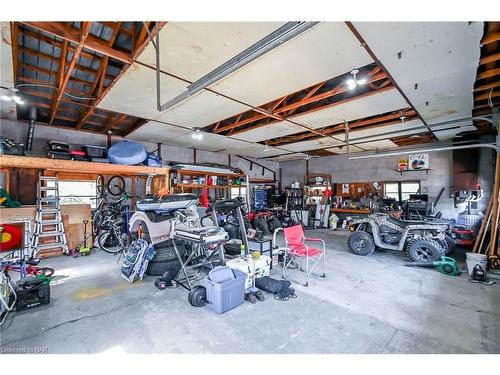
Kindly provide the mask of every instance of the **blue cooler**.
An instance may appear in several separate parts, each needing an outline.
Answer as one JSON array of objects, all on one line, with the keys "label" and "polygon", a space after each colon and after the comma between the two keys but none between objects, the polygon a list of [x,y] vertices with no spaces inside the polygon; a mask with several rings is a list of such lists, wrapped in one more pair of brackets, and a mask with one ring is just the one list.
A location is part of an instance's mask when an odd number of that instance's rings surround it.
[{"label": "blue cooler", "polygon": [[238,306],[244,302],[245,284],[246,274],[236,269],[232,269],[226,266],[218,266],[209,272],[208,276],[204,277],[204,282],[206,290],[206,298],[208,306],[215,312],[220,314],[230,310]]}]

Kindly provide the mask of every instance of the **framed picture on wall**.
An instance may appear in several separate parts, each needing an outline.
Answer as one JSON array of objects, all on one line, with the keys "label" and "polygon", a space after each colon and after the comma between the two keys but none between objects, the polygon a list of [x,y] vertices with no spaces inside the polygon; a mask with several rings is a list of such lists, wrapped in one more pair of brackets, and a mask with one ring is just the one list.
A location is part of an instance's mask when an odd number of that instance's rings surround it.
[{"label": "framed picture on wall", "polygon": [[411,170],[422,170],[429,169],[429,154],[410,154],[409,157],[408,169]]}]

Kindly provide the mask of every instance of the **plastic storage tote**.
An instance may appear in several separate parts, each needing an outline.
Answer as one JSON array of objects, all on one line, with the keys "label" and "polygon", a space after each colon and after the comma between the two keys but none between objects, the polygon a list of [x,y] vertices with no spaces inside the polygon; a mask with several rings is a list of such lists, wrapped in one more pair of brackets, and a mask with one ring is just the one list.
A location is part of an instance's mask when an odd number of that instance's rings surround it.
[{"label": "plastic storage tote", "polygon": [[[215,312],[220,314],[230,310],[238,306],[244,302],[244,298],[246,274],[236,269],[230,269],[229,267],[219,266],[214,269],[204,278],[204,282],[206,290],[206,297],[208,306]],[[228,273],[232,273],[232,276],[227,277]]]}]

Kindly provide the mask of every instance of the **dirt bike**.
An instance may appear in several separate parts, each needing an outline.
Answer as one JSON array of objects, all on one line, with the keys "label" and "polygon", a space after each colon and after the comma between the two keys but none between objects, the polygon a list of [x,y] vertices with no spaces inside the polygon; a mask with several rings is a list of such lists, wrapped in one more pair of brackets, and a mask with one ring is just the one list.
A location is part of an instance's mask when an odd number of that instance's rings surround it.
[{"label": "dirt bike", "polygon": [[449,248],[446,232],[448,229],[448,224],[429,221],[406,221],[397,219],[386,213],[373,213],[364,217],[352,218],[349,220],[350,228],[353,232],[348,239],[348,246],[351,252],[357,255],[366,256],[372,254],[376,247],[384,249],[400,251],[406,251],[407,256],[413,261],[418,262],[425,262],[438,260],[443,256],[445,256]]}]

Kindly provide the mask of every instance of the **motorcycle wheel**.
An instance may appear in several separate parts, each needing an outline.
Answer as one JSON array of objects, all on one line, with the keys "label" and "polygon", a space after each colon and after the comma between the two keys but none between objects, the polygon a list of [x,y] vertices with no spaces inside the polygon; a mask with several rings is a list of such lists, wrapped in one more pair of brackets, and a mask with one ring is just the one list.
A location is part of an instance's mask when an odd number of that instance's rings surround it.
[{"label": "motorcycle wheel", "polygon": [[456,243],[454,239],[447,235],[446,236],[444,240],[440,240],[438,241],[441,246],[446,249],[446,255],[448,255],[450,254],[454,251],[456,247]]},{"label": "motorcycle wheel", "polygon": [[414,262],[427,262],[440,260],[440,258],[445,255],[446,249],[438,241],[431,239],[418,239],[412,241],[407,245],[406,250],[408,257]]},{"label": "motorcycle wheel", "polygon": [[348,239],[348,246],[351,252],[357,255],[363,256],[367,256],[373,253],[375,249],[375,244],[372,236],[364,231],[358,231],[351,234]]}]

